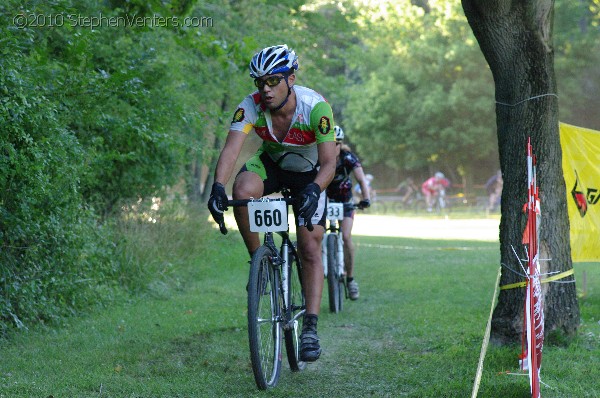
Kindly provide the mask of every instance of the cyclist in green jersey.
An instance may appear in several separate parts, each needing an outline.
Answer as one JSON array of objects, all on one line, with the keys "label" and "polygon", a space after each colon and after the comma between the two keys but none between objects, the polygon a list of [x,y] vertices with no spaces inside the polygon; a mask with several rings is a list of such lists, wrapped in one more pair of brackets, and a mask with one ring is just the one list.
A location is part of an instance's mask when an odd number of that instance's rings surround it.
[{"label": "cyclist in green jersey", "polygon": [[[248,133],[252,130],[264,141],[257,153],[249,159],[237,174],[233,186],[233,199],[259,198],[287,187],[298,200],[298,205],[293,207],[296,221],[299,254],[303,265],[303,282],[306,300],[306,310],[300,342],[300,360],[310,362],[319,359],[321,351],[317,330],[317,323],[323,287],[323,268],[321,256],[321,243],[324,231],[326,212],[326,196],[324,191],[334,176],[336,161],[335,136],[333,130],[332,108],[321,95],[308,88],[294,85],[298,66],[298,59],[294,51],[283,44],[266,48],[255,54],[250,63],[250,73],[258,90],[245,98],[235,111],[228,135],[217,164],[214,181],[208,206],[215,221],[224,228],[223,211],[227,209],[227,196],[224,188],[233,173],[234,167]],[[260,245],[258,234],[250,232],[247,208],[235,207],[234,213],[238,227],[248,250],[251,255]]]}]

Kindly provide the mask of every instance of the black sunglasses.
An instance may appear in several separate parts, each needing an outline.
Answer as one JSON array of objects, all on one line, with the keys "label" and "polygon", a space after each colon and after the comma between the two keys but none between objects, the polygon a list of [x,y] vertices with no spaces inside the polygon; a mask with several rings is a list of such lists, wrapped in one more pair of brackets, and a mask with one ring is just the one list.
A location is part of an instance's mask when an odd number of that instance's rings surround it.
[{"label": "black sunglasses", "polygon": [[265,79],[256,78],[254,81],[255,86],[260,89],[263,89],[265,85],[269,86],[270,87],[275,87],[286,77],[277,75],[278,76],[271,76]]}]

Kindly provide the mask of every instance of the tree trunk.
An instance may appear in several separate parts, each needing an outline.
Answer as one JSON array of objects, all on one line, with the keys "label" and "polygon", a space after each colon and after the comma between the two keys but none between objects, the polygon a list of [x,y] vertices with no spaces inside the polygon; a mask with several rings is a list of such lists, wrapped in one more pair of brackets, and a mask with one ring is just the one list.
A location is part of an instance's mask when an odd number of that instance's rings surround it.
[{"label": "tree trunk", "polygon": [[[223,141],[220,137],[220,135],[216,134],[214,143],[213,148],[213,153],[210,159],[209,171],[206,177],[206,180],[204,184],[204,189],[202,193],[201,200],[203,203],[208,201],[214,180],[214,172],[215,172],[219,156],[222,149]],[[224,96],[222,100],[221,107],[221,111],[222,115],[226,110],[227,108],[227,96]],[[219,126],[222,125],[221,120],[220,121]]]},{"label": "tree trunk", "polygon": [[219,137],[215,137],[213,148],[215,154],[211,158],[211,163],[209,167],[209,172],[207,173],[206,180],[204,184],[204,189],[201,198],[201,202],[207,202],[209,198],[213,183],[214,183],[214,173],[216,169],[217,164],[220,151],[222,148],[222,141]]},{"label": "tree trunk", "polygon": [[202,196],[202,190],[201,171],[202,163],[200,159],[199,155],[195,155],[187,166],[188,169],[187,172],[188,179],[187,184],[187,193],[190,203],[197,204],[201,202]]},{"label": "tree trunk", "polygon": [[[524,281],[523,271],[512,249],[513,246],[521,259],[527,258],[521,242],[526,220],[523,208],[527,198],[526,137],[531,137],[533,150],[538,159],[537,178],[541,201],[540,255],[542,275],[551,272],[562,272],[572,269],[565,184],[562,169],[562,155],[558,127],[558,103],[554,67],[554,57],[552,45],[553,0],[461,0],[469,23],[492,72],[495,84],[497,127],[500,161],[504,182],[500,228],[500,242],[502,273],[500,285]],[[580,319],[575,283],[543,283],[543,289],[546,337],[551,337],[555,334],[570,336],[575,335]],[[501,343],[518,343],[522,332],[525,291],[523,287],[501,291],[492,319],[492,339]],[[575,280],[570,276],[560,282]]]}]

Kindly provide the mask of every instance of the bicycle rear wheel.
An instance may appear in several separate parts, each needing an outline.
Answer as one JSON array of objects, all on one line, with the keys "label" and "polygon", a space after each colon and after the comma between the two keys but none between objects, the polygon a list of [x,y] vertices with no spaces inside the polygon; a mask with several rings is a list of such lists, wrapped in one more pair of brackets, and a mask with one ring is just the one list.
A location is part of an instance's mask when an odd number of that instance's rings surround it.
[{"label": "bicycle rear wheel", "polygon": [[288,362],[292,371],[302,371],[306,366],[306,362],[300,361],[299,352],[300,343],[299,339],[301,331],[300,318],[305,311],[305,302],[304,291],[302,285],[301,268],[301,264],[294,250],[290,249],[288,257],[289,264],[288,281],[289,306],[286,309],[286,320],[293,320],[284,331],[285,342]]},{"label": "bicycle rear wheel", "polygon": [[335,234],[329,234],[327,237],[327,253],[328,269],[327,278],[329,297],[329,307],[331,312],[337,313],[342,310],[343,290],[343,285],[340,284],[337,273],[338,261],[339,261],[337,249],[338,243],[338,236]]},{"label": "bicycle rear wheel", "polygon": [[279,323],[281,298],[278,292],[278,274],[270,262],[271,250],[265,246],[261,246],[254,254],[251,261],[248,291],[248,330],[251,362],[256,384],[262,390],[273,387],[277,384],[281,367],[281,328]]}]

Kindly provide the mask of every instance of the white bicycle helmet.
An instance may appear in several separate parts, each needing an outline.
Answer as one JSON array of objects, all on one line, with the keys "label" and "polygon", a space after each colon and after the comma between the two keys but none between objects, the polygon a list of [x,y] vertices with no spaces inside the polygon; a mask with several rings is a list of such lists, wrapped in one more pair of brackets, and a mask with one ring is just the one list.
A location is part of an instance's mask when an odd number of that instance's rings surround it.
[{"label": "white bicycle helmet", "polygon": [[265,48],[254,55],[249,66],[250,72],[250,76],[255,79],[267,75],[278,73],[285,73],[298,69],[298,58],[295,52],[289,48],[285,45],[278,45]]},{"label": "white bicycle helmet", "polygon": [[342,141],[344,138],[344,133],[343,129],[339,126],[337,125],[335,126],[334,127],[335,137],[336,141]]},{"label": "white bicycle helmet", "polygon": [[439,171],[434,174],[435,178],[440,179],[444,179],[445,177],[445,176],[441,171],[440,173]]}]

